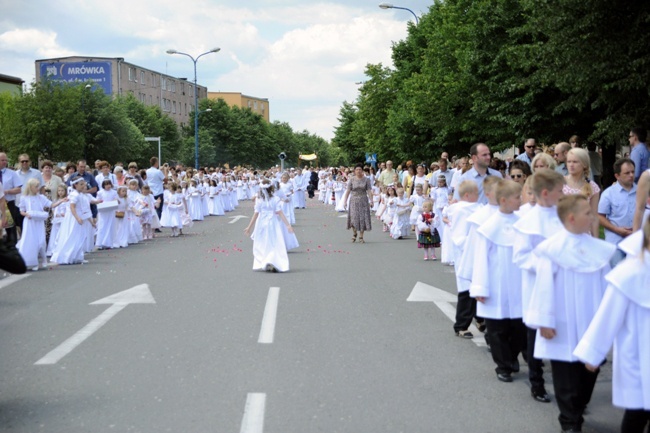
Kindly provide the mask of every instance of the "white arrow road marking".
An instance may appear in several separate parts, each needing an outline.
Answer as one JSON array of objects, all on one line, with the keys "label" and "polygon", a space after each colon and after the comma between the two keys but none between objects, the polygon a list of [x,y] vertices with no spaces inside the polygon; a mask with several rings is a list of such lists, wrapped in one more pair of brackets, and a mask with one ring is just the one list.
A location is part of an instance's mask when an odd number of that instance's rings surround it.
[{"label": "white arrow road marking", "polygon": [[142,284],[132,288],[112,295],[91,303],[90,305],[113,304],[113,305],[60,345],[35,363],[35,365],[50,365],[55,364],[97,331],[113,317],[128,305],[134,303],[138,303],[151,304],[155,302],[147,284]]},{"label": "white arrow road marking", "polygon": [[[421,282],[417,282],[407,300],[410,302],[433,302],[454,324],[456,320],[456,307],[450,303],[457,303],[457,297],[444,290],[428,285]],[[472,324],[469,329],[475,337],[471,340],[479,347],[487,347],[483,334]]]},{"label": "white arrow road marking", "polygon": [[264,419],[266,398],[266,394],[262,393],[249,393],[246,400],[245,409],[240,430],[240,433],[263,433],[264,425]]},{"label": "white arrow road marking", "polygon": [[278,287],[270,287],[267,298],[267,300],[263,316],[261,328],[258,340],[258,343],[268,344],[273,343],[274,337],[280,288]]},{"label": "white arrow road marking", "polygon": [[231,216],[232,221],[229,222],[229,224],[232,224],[236,222],[241,219],[246,218],[248,218],[248,216],[242,215],[239,215],[235,216]]},{"label": "white arrow road marking", "polygon": [[11,275],[0,280],[0,290],[14,283],[31,275],[32,274],[23,274],[21,275]]},{"label": "white arrow road marking", "polygon": [[340,216],[338,217],[340,218],[347,218],[347,214],[345,214]]}]

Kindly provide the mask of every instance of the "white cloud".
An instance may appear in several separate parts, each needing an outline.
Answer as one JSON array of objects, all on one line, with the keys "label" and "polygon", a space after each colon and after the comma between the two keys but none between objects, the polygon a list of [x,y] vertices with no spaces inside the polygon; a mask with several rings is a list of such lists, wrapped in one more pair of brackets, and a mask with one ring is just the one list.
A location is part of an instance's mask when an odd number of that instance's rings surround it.
[{"label": "white cloud", "polygon": [[307,129],[330,140],[342,100],[355,100],[358,89],[354,82],[364,80],[363,71],[367,63],[391,64],[391,42],[406,37],[406,18],[396,22],[393,15],[361,0],[339,1],[272,1],[268,0],[232,1],[196,0],[191,7],[179,7],[178,0],[116,0],[105,2],[33,0],[28,11],[12,7],[0,22],[0,56],[3,60],[0,72],[31,80],[34,74],[34,59],[80,55],[124,57],[127,61],[184,78],[193,74],[193,66],[187,57],[166,55],[165,50],[172,48],[195,55],[220,45],[222,52],[202,57],[198,65],[199,82],[211,90],[234,91],[270,99],[272,119],[288,122],[295,130]]},{"label": "white cloud", "polygon": [[6,50],[20,52],[33,52],[40,58],[55,57],[71,55],[72,51],[58,45],[57,40],[57,33],[53,31],[44,31],[31,28],[19,29],[10,30],[0,34],[0,50]]}]

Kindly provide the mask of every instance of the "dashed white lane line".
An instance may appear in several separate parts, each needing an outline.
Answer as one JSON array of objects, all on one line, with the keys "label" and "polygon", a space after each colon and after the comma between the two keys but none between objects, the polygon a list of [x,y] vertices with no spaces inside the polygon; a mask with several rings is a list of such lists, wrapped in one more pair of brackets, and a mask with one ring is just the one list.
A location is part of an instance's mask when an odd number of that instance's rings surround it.
[{"label": "dashed white lane line", "polygon": [[268,294],[258,341],[258,343],[267,344],[273,343],[274,339],[275,329],[276,322],[280,288],[278,287],[270,287]]},{"label": "dashed white lane line", "polygon": [[266,394],[262,393],[249,393],[247,396],[244,413],[241,426],[240,433],[263,433],[266,398]]}]

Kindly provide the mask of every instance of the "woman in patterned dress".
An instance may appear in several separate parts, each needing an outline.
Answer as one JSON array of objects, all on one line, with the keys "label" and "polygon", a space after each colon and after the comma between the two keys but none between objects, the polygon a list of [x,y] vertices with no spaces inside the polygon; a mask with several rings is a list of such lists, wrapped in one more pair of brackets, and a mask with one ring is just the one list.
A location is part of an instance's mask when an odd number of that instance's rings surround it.
[{"label": "woman in patterned dress", "polygon": [[371,231],[371,222],[370,209],[372,205],[372,188],[370,179],[365,176],[362,164],[356,164],[353,175],[348,182],[347,189],[343,198],[343,203],[348,203],[348,197],[350,198],[349,203],[349,209],[347,221],[347,229],[353,228],[353,235],[352,242],[356,242],[358,234],[360,243],[365,243],[363,236],[365,231]]}]

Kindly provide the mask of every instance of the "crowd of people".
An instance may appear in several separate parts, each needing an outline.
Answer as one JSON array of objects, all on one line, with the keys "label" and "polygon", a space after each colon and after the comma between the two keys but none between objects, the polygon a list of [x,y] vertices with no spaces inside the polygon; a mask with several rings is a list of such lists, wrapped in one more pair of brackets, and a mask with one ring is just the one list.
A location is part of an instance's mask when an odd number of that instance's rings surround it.
[{"label": "crowd of people", "polygon": [[479,338],[471,331],[483,333],[495,364],[496,379],[509,384],[520,370],[519,355],[527,362],[532,397],[543,404],[552,401],[544,386],[544,360],[549,360],[562,432],[581,432],[585,407],[589,403],[599,370],[614,342],[613,404],[626,409],[621,432],[643,432],[650,422],[650,352],[646,343],[650,338],[650,175],[645,129],[635,128],[630,131],[631,157],[620,157],[613,166],[616,183],[603,187],[593,142],[583,149],[577,137],[540,151],[534,139],[527,139],[518,158],[495,163],[487,144],[473,144],[467,157],[451,158],[444,152],[434,164],[408,164],[395,170],[391,161],[380,164],[379,170],[366,166],[296,170],[202,169],[162,166],[154,156],[149,170],[139,170],[132,162],[125,173],[121,165],[97,161],[95,174],[89,173],[83,160],[61,171],[45,160],[40,171],[31,168],[28,155],[19,157],[20,170],[8,170],[6,154],[0,153],[0,212],[9,243],[16,240],[15,228],[22,228],[18,249],[26,265],[36,270],[47,259],[60,264],[84,263],[84,254],[97,248],[120,248],[152,238],[160,228],[170,228],[173,238],[194,222],[235,210],[240,200],[254,200],[254,215],[244,232],[253,239],[254,271],[283,272],[290,270],[287,252],[300,246],[293,230],[296,209],[305,209],[307,196],[347,214],[347,229],[352,230],[352,242],[365,243],[374,218],[392,239],[413,239],[427,262],[439,259],[455,269],[458,297],[454,335],[464,339]]}]

